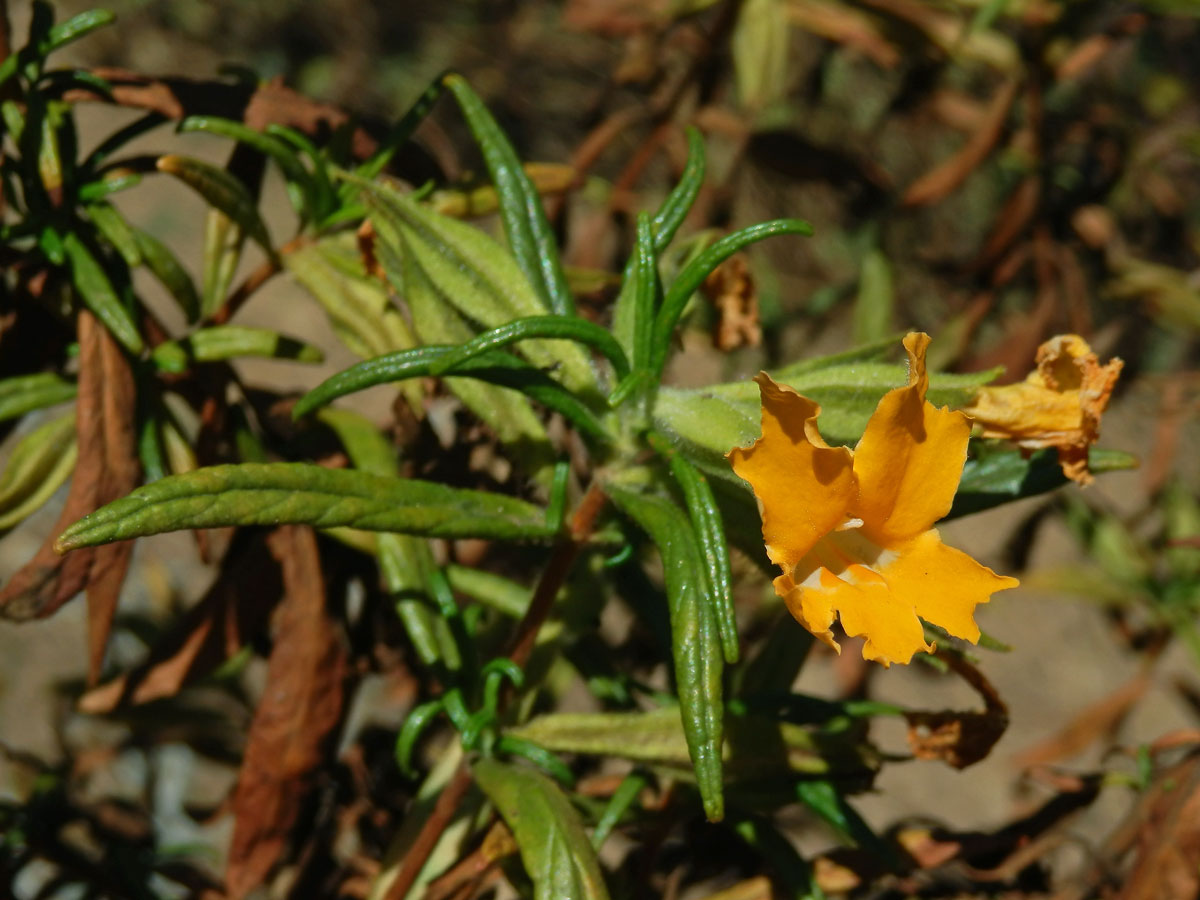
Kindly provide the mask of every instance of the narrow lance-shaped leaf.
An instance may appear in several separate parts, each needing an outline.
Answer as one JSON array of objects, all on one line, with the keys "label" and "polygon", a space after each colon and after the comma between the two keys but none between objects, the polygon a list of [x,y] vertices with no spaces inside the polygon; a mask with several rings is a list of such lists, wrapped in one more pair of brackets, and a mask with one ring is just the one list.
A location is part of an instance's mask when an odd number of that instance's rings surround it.
[{"label": "narrow lance-shaped leaf", "polygon": [[555,316],[534,316],[519,319],[480,335],[448,353],[433,365],[433,374],[440,374],[451,370],[464,361],[493,349],[498,349],[513,343],[539,338],[550,338],[574,341],[591,347],[606,356],[613,365],[617,379],[622,378],[629,374],[629,362],[620,346],[606,329],[584,319]]},{"label": "narrow lance-shaped leaf", "polygon": [[50,421],[24,436],[13,449],[0,475],[0,532],[9,529],[25,519],[44,504],[68,478],[74,467],[77,454],[74,414],[70,414]]},{"label": "narrow lance-shaped leaf", "polygon": [[[404,267],[417,267],[444,304],[451,306],[472,322],[494,329],[519,317],[545,315],[547,309],[508,250],[473,225],[442,215],[383,184],[366,183],[361,185],[375,232],[379,258],[390,280],[405,297],[410,289]],[[596,386],[596,373],[583,349],[571,344],[533,340],[521,350],[537,366],[560,369],[560,378],[570,388],[578,390]]]},{"label": "narrow lance-shaped leaf", "polygon": [[458,489],[420,480],[389,478],[358,471],[331,469],[304,463],[252,463],[209,467],[161,479],[103,507],[65,530],[55,546],[62,551],[168,531],[246,525],[308,524],[317,527],[341,526],[442,537],[543,538],[553,535],[540,508],[521,500],[487,492]]},{"label": "narrow lance-shaped leaf", "polygon": [[223,213],[261,246],[268,255],[273,256],[274,252],[267,229],[260,216],[253,198],[243,183],[228,171],[193,158],[176,155],[164,155],[157,160],[156,167],[160,171],[178,178],[202,196],[208,204]]},{"label": "narrow lance-shaped leaf", "polygon": [[240,326],[215,326],[199,330],[179,341],[165,341],[154,348],[150,356],[164,372],[184,372],[191,361],[204,362],[220,361],[246,356],[281,359],[312,363],[321,362],[325,356],[318,347],[265,329]]},{"label": "narrow lance-shaped leaf", "polygon": [[53,373],[38,373],[30,375],[17,376],[0,380],[0,421],[18,417],[28,412],[72,400],[76,394],[76,385]]},{"label": "narrow lance-shaped leaf", "polygon": [[143,264],[166,288],[178,303],[189,323],[193,323],[199,318],[201,301],[192,278],[170,249],[154,236],[143,230],[134,228],[133,231]]},{"label": "narrow lance-shaped leaf", "polygon": [[[447,376],[476,379],[520,391],[540,403],[560,413],[577,428],[594,439],[605,441],[610,439],[606,429],[585,405],[553,379],[516,357],[499,351],[490,351],[463,361]],[[432,375],[434,364],[456,348],[445,346],[426,346],[370,359],[334,375],[302,397],[294,407],[293,416],[298,418],[339,397],[373,386]]]},{"label": "narrow lance-shaped leaf", "polygon": [[533,883],[535,900],[606,900],[609,896],[593,849],[577,813],[568,799],[551,779],[532,769],[491,759],[480,759],[471,766],[475,781],[496,807],[511,830],[519,848],[523,865]]},{"label": "narrow lance-shaped leaf", "polygon": [[656,318],[653,333],[653,350],[652,371],[660,372],[665,361],[675,327],[689,299],[715,267],[732,255],[750,244],[774,235],[787,234],[810,236],[814,231],[809,223],[798,219],[780,219],[748,227],[725,237],[715,243],[686,265],[669,288]]},{"label": "narrow lance-shaped leaf", "polygon": [[664,437],[650,433],[650,444],[668,463],[673,476],[683,492],[686,506],[699,546],[707,577],[705,598],[711,605],[721,641],[725,661],[730,664],[737,663],[739,656],[739,645],[732,593],[732,583],[728,548],[720,512],[710,486],[702,473],[682,456]]},{"label": "narrow lance-shaped leaf", "polygon": [[452,73],[443,77],[443,82],[455,97],[471,130],[480,146],[490,174],[496,186],[501,214],[509,244],[522,271],[542,297],[548,309],[558,315],[574,314],[574,304],[562,267],[555,240],[547,219],[540,195],[525,172],[515,151],[487,108],[462,76]]},{"label": "narrow lance-shaped leaf", "polygon": [[68,232],[63,239],[63,246],[72,271],[73,282],[83,302],[125,348],[135,355],[142,352],[144,344],[132,317],[114,288],[106,272],[80,238],[73,232]]},{"label": "narrow lance-shaped leaf", "polygon": [[724,812],[721,751],[724,731],[722,689],[723,658],[712,608],[702,600],[704,567],[694,533],[686,515],[667,498],[641,493],[610,483],[605,488],[614,503],[649,535],[662,554],[672,633],[672,648],[683,726],[705,812],[710,820],[720,820]]},{"label": "narrow lance-shaped leaf", "polygon": [[[670,244],[698,195],[705,177],[705,154],[702,136],[697,129],[690,127],[686,131],[688,142],[688,158],[680,180],[664,201],[650,222],[653,241],[652,255],[657,265],[657,258]],[[639,305],[637,291],[642,284],[636,273],[636,267],[643,264],[636,250],[627,261],[623,272],[621,289],[613,308],[613,334],[638,366],[648,363],[648,358],[640,359],[637,344]]]}]

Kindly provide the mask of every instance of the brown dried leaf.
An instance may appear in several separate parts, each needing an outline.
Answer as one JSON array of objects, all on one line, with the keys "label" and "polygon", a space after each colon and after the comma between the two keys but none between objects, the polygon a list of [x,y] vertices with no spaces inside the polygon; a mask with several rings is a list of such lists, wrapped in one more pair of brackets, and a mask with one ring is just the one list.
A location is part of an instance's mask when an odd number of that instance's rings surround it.
[{"label": "brown dried leaf", "polygon": [[1098,739],[1113,733],[1133,706],[1142,696],[1151,683],[1146,673],[1140,673],[1130,681],[1099,701],[1087,707],[1061,730],[1049,738],[1035,745],[1017,756],[1014,761],[1023,769],[1044,765],[1075,756]]},{"label": "brown dried leaf", "polygon": [[264,553],[261,541],[256,536],[253,546],[238,554],[238,558],[225,566],[218,579],[203,598],[161,639],[151,648],[148,658],[135,669],[83,695],[78,704],[81,711],[93,714],[107,713],[123,703],[138,704],[174,696],[185,684],[210,671],[238,650],[249,637],[261,629],[281,592],[280,570]]},{"label": "brown dried leaf", "polygon": [[740,255],[734,255],[714,269],[705,280],[702,287],[704,293],[713,304],[719,316],[714,328],[713,339],[716,348],[726,353],[743,346],[755,347],[761,343],[762,333],[760,323],[757,290],[745,258]]},{"label": "brown dried leaf", "polygon": [[1011,78],[996,92],[980,125],[959,151],[914,182],[903,195],[902,201],[905,206],[919,206],[928,205],[942,200],[957,188],[988,156],[1002,135],[1009,111],[1017,94],[1018,82]]},{"label": "brown dried leaf", "polygon": [[21,621],[49,616],[81,590],[87,591],[89,628],[89,677],[93,682],[98,676],[121,585],[128,565],[132,545],[131,541],[84,549],[61,557],[52,546],[63,528],[105,504],[132,491],[140,477],[134,430],[135,389],[130,367],[121,348],[90,312],[78,313],[79,371],[76,416],[79,453],[67,501],[54,530],[33,558],[13,575],[0,593],[0,616]]},{"label": "brown dried leaf", "polygon": [[226,887],[230,898],[240,898],[262,883],[282,853],[323,758],[326,743],[340,720],[346,659],[335,625],[325,610],[325,591],[313,530],[302,526],[283,526],[268,537],[268,547],[283,569],[284,599],[277,612],[274,644],[269,660],[267,684],[251,725],[247,748],[232,803],[236,820],[226,875]]},{"label": "brown dried leaf", "polygon": [[1137,853],[1133,867],[1118,900],[1192,900],[1200,894],[1200,757],[1193,756],[1161,774],[1147,793],[1142,820],[1137,831]]},{"label": "brown dried leaf", "polygon": [[908,740],[914,756],[923,759],[940,759],[959,770],[975,763],[986,757],[1007,728],[1008,722],[1008,709],[993,687],[978,670],[958,654],[939,652],[938,657],[947,663],[953,671],[969,683],[985,700],[985,708],[982,712],[942,711],[932,712],[912,711],[905,714],[909,727]]}]

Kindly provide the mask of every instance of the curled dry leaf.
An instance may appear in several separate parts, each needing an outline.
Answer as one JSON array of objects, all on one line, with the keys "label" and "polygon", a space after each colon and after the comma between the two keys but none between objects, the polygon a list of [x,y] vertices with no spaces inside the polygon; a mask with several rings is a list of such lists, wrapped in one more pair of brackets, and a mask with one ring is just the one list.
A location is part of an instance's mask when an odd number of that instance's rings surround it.
[{"label": "curled dry leaf", "polygon": [[65,507],[50,536],[32,559],[13,575],[0,593],[0,616],[20,621],[49,616],[81,590],[87,591],[89,630],[89,678],[94,682],[98,676],[119,593],[133,545],[127,542],[85,549],[65,556],[58,555],[53,546],[58,534],[74,521],[134,489],[140,476],[134,430],[135,390],[130,366],[119,345],[91,313],[85,310],[78,314],[79,371],[76,416],[78,457]]},{"label": "curled dry leaf", "polygon": [[227,891],[230,898],[241,898],[262,883],[283,852],[323,758],[326,744],[341,717],[346,660],[336,629],[325,608],[325,592],[314,533],[308,526],[283,526],[270,535],[267,546],[282,568],[284,599],[276,614],[274,642],[268,665],[267,684],[251,725],[246,752],[232,800],[235,826],[226,874]]},{"label": "curled dry leaf", "polygon": [[715,346],[724,353],[743,346],[756,347],[761,343],[762,333],[759,316],[758,297],[753,277],[744,257],[739,254],[731,257],[712,271],[703,283],[703,291],[713,304],[718,314],[713,336]]},{"label": "curled dry leaf", "polygon": [[907,712],[905,716],[909,726],[908,741],[914,755],[922,759],[939,759],[958,769],[965,768],[985,758],[1008,727],[1008,710],[995,689],[978,670],[958,654],[940,652],[936,655],[948,664],[952,670],[970,684],[984,698],[985,708],[982,712],[966,711]]}]

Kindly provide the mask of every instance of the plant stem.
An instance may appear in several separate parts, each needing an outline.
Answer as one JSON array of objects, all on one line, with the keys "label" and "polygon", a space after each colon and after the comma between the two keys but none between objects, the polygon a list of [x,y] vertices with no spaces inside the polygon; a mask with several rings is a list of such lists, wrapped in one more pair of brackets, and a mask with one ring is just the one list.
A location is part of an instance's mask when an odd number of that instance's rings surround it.
[{"label": "plant stem", "polygon": [[[557,542],[552,555],[538,582],[528,607],[511,642],[508,657],[519,666],[524,667],[533,651],[537,636],[580,550],[592,533],[606,498],[598,484],[593,482],[581,500],[572,516],[568,533]],[[387,894],[387,900],[403,900],[408,894],[442,834],[452,821],[472,782],[469,764],[464,759],[438,798],[434,808],[402,862]]]}]

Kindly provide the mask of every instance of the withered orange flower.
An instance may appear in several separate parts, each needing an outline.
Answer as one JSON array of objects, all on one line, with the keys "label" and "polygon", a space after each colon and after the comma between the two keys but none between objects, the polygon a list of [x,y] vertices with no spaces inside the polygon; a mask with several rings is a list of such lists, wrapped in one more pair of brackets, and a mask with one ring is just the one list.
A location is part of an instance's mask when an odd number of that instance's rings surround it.
[{"label": "withered orange flower", "polygon": [[911,332],[904,340],[910,363],[909,385],[889,391],[878,404],[855,450],[827,445],[818,432],[819,405],[761,372],[757,377],[762,400],[762,436],[749,448],[735,448],[728,454],[735,472],[751,484],[758,499],[767,554],[783,571],[773,584],[794,617],[819,639],[841,652],[830,630],[836,615],[848,636],[865,636],[864,657],[884,664],[909,662],[916,651],[933,649],[925,642],[921,618],[973,643],[980,637],[973,610],[997,591],[1017,586],[1017,579],[1000,576],[962,552],[943,544],[933,524],[949,512],[966,457],[970,425],[963,413],[934,407],[924,399],[929,385],[924,361],[929,335]]},{"label": "withered orange flower", "polygon": [[1027,450],[1056,447],[1064,475],[1081,484],[1087,484],[1094,480],[1088,468],[1088,449],[1099,437],[1099,424],[1124,363],[1116,357],[1101,367],[1097,356],[1081,336],[1069,334],[1057,336],[1042,344],[1037,351],[1036,368],[1023,382],[995,387],[982,387],[964,410],[981,428],[984,437],[1009,439]]}]

